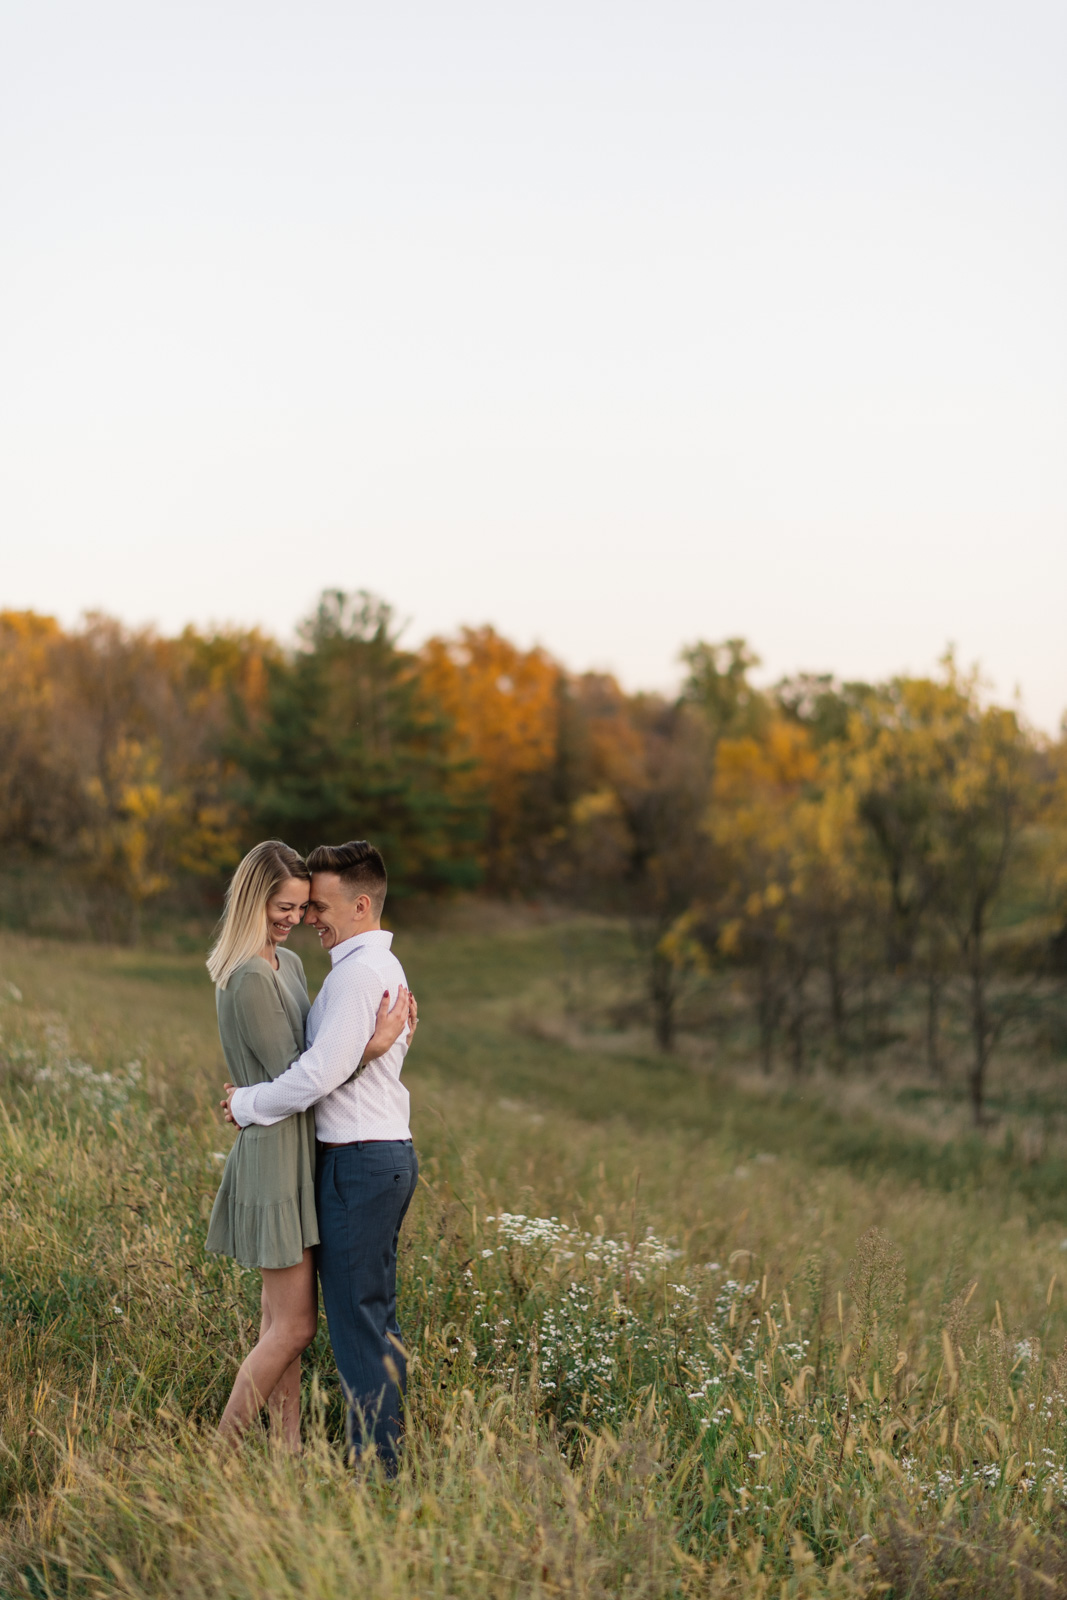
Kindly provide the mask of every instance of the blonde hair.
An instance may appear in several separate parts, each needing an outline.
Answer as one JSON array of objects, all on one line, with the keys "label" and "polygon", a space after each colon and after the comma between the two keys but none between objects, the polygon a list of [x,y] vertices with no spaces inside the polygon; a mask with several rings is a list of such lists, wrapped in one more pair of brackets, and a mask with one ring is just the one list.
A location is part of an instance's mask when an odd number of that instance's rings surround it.
[{"label": "blonde hair", "polygon": [[224,989],[236,969],[254,956],[268,941],[266,905],[278,888],[290,878],[311,880],[305,861],[285,843],[269,839],[256,845],[240,862],[228,887],[223,914],[215,941],[206,962],[209,974],[218,987]]}]

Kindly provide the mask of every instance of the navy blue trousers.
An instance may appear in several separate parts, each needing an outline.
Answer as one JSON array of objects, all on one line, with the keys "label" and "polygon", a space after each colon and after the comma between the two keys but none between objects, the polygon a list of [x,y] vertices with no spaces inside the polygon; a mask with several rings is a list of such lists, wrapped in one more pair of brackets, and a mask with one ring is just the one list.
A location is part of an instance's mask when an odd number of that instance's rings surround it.
[{"label": "navy blue trousers", "polygon": [[350,1448],[359,1453],[365,1440],[373,1440],[387,1473],[394,1471],[402,1423],[402,1398],[407,1371],[396,1313],[396,1271],[399,1231],[418,1182],[418,1162],[411,1141],[367,1141],[334,1149],[318,1148],[316,1192],[320,1244],[315,1254],[333,1352],[348,1405],[348,1436]]}]

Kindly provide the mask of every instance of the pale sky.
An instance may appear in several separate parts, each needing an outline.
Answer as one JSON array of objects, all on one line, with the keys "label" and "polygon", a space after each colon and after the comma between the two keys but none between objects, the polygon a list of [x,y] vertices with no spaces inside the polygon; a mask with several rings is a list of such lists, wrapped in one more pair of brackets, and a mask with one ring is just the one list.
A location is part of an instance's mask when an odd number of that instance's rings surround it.
[{"label": "pale sky", "polygon": [[3,0],[0,11],[0,605],[48,610],[68,621],[95,605],[133,622],[260,622],[285,636],[325,585],[376,590],[409,619],[408,641],[488,620],[523,645],[541,641],[574,668],[609,667],[629,686],[669,687],[683,642],[743,633],[765,659],[765,678],[801,668],[867,677],[932,667],[948,640],[1050,730],[1067,704],[1067,185],[1067,9],[1061,1],[643,0],[238,3],[234,0]]}]

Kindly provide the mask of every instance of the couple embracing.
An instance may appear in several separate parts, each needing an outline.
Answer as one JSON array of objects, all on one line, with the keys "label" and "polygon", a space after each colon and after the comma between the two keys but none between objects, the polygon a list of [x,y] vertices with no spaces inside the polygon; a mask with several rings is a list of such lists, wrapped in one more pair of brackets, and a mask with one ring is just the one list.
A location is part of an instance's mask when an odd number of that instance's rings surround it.
[{"label": "couple embracing", "polygon": [[[348,1407],[348,1445],[356,1453],[372,1442],[387,1473],[396,1472],[406,1362],[396,1317],[396,1268],[399,1231],[417,1184],[418,1167],[408,1125],[409,1096],[399,1077],[417,1020],[416,1005],[380,920],[388,882],[379,850],[364,841],[318,847],[305,860],[280,841],[265,841],[248,853],[234,875],[208,969],[215,982],[219,1029],[230,1078],[222,1105],[239,1132],[227,1159],[208,1228],[207,1248],[262,1271],[262,1319],[259,1340],[241,1366],[220,1424],[221,1434],[234,1441],[268,1403],[274,1425],[292,1450],[300,1447],[300,1356],[315,1336],[318,1271],[332,1346]],[[301,961],[283,944],[304,916],[331,957],[331,970],[312,1006]]]}]

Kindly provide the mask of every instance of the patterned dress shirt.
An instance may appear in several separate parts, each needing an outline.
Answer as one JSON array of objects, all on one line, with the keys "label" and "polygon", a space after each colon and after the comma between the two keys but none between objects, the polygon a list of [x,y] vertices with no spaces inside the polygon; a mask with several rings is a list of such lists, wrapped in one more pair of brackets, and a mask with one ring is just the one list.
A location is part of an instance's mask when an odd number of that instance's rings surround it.
[{"label": "patterned dress shirt", "polygon": [[251,1124],[269,1126],[314,1104],[317,1136],[322,1142],[341,1143],[369,1140],[405,1140],[409,1138],[409,1094],[399,1081],[410,1037],[407,1029],[387,1052],[356,1074],[364,1050],[374,1030],[377,1008],[386,989],[394,1003],[400,984],[407,985],[403,968],[391,951],[392,933],[374,929],[340,943],[330,951],[332,967],[307,1017],[305,1052],[274,1081],[236,1090],[231,1103],[233,1116],[241,1127]]}]

